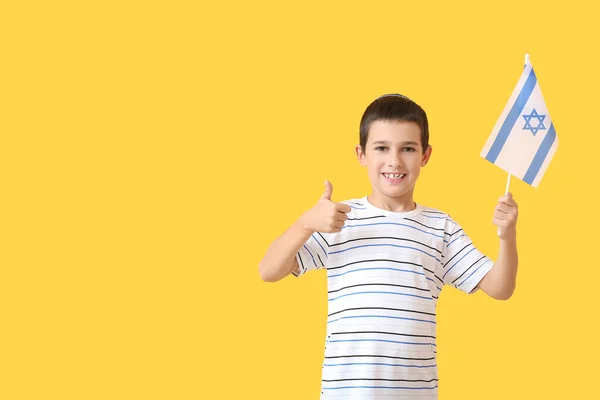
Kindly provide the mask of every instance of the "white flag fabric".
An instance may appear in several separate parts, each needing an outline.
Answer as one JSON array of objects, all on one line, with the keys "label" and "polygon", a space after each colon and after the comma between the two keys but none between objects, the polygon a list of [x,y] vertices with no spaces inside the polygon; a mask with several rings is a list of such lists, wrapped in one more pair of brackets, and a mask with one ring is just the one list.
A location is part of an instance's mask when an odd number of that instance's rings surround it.
[{"label": "white flag fabric", "polygon": [[496,124],[481,153],[481,156],[521,180],[537,188],[558,146],[558,139],[535,74],[532,66],[527,56],[524,70],[508,102]]}]

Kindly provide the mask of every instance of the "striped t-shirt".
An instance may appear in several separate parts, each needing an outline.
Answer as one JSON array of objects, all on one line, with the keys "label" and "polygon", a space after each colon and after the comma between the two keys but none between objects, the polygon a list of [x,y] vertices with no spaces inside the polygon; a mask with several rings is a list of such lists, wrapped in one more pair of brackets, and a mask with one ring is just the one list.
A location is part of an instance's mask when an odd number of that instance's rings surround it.
[{"label": "striped t-shirt", "polygon": [[461,227],[446,213],[417,204],[414,210],[407,212],[394,212],[381,209],[370,204],[366,197],[345,201],[352,209],[340,233],[314,233],[302,247],[296,256],[300,268],[292,274],[299,276],[312,269],[327,268],[328,313],[320,399],[437,399],[438,381],[436,358],[436,304],[443,286],[447,284],[468,293],[477,292],[477,285],[493,265],[493,261],[478,250]]}]

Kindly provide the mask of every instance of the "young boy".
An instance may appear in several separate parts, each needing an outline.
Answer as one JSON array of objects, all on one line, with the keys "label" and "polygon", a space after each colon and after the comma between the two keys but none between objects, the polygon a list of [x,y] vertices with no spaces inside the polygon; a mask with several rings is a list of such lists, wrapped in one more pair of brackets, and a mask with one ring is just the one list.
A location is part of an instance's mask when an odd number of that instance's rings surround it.
[{"label": "young boy", "polygon": [[284,233],[272,243],[258,268],[262,279],[274,283],[290,274],[299,276],[313,269],[326,268],[328,283],[328,315],[320,399],[437,399],[438,378],[436,360],[436,303],[443,286],[447,284],[470,294],[480,289],[495,299],[508,299],[515,289],[518,260],[516,238],[517,205],[510,195],[500,197],[492,221],[499,228],[500,250],[495,263],[475,247],[460,225],[444,212],[414,202],[413,196],[420,169],[426,165],[431,155],[427,117],[423,109],[404,95],[383,95],[367,106],[360,123],[360,144],[355,148],[360,165],[366,167],[372,187],[371,195],[338,203],[331,200],[333,187],[325,181],[325,191],[315,206],[306,212]]}]

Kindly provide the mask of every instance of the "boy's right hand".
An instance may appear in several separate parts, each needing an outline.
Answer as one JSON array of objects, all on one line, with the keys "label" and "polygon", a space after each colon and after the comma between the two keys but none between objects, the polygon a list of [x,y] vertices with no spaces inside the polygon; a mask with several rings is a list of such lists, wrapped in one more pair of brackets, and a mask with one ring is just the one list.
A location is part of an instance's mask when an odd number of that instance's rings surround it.
[{"label": "boy's right hand", "polygon": [[340,232],[347,218],[346,213],[350,212],[351,208],[346,204],[333,202],[331,199],[333,188],[329,181],[325,181],[325,191],[315,206],[303,214],[301,218],[302,226],[306,229],[326,233],[335,233]]}]

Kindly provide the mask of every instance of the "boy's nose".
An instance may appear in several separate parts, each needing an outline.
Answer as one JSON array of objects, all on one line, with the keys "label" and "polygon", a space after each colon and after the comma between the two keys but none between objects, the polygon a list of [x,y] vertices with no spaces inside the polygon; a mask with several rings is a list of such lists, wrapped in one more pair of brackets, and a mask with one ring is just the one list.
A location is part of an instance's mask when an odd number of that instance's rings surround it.
[{"label": "boy's nose", "polygon": [[389,160],[389,167],[392,168],[398,167],[403,165],[401,157],[394,157],[393,159]]}]

